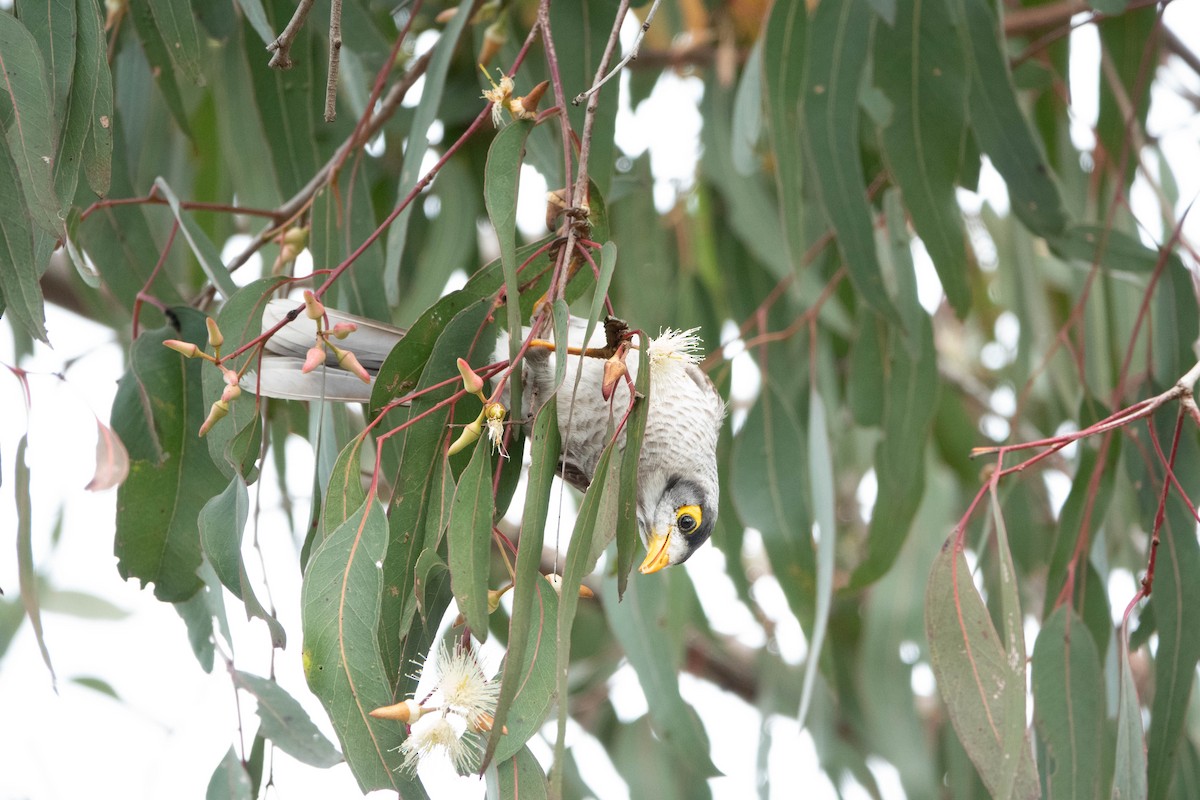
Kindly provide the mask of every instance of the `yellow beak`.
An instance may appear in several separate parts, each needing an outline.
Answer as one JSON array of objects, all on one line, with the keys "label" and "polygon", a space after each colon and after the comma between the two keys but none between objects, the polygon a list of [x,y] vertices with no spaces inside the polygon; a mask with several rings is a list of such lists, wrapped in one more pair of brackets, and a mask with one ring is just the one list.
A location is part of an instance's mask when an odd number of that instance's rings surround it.
[{"label": "yellow beak", "polygon": [[669,554],[668,549],[669,533],[665,535],[652,532],[648,538],[647,547],[647,555],[639,569],[640,573],[645,574],[655,573],[669,565]]}]

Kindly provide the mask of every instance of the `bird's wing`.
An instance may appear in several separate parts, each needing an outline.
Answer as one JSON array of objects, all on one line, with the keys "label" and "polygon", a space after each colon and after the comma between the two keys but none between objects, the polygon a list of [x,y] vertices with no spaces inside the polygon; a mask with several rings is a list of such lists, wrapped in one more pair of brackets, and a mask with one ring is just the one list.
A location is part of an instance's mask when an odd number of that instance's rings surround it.
[{"label": "bird's wing", "polygon": [[[247,373],[240,382],[243,389],[282,399],[368,402],[372,391],[372,384],[365,383],[352,373],[339,367],[333,351],[327,351],[326,366],[306,374],[301,372],[307,351],[314,346],[316,339],[316,323],[302,312],[272,336],[265,348],[259,371]],[[371,319],[327,308],[330,326],[349,321],[358,327],[355,331],[336,343],[338,347],[352,352],[367,371],[374,375],[380,368],[388,355],[406,332],[402,329]],[[269,302],[263,312],[262,331],[269,330],[303,305],[293,299],[276,299]]]},{"label": "bird's wing", "polygon": [[[404,330],[388,324],[326,307],[331,326],[343,322],[354,323],[358,329],[337,343],[338,347],[351,351],[369,372],[376,373],[390,352],[405,334]],[[316,339],[316,323],[301,312],[297,317],[274,335],[267,344],[266,352],[303,358]],[[269,302],[264,310],[262,321],[262,330],[268,330],[287,317],[289,313],[303,305],[295,300],[276,299]],[[336,364],[336,359],[331,352],[327,360]]]}]

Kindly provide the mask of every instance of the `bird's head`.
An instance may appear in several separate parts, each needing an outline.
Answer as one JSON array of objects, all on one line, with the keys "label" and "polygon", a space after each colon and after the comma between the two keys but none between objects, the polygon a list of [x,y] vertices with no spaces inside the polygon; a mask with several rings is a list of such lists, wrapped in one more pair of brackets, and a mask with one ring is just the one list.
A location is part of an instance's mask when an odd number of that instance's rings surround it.
[{"label": "bird's head", "polygon": [[640,568],[640,573],[649,574],[685,561],[711,536],[717,517],[717,494],[714,487],[705,488],[700,480],[675,475],[669,477],[660,487],[651,487],[646,505],[639,503],[639,525],[648,553]]}]

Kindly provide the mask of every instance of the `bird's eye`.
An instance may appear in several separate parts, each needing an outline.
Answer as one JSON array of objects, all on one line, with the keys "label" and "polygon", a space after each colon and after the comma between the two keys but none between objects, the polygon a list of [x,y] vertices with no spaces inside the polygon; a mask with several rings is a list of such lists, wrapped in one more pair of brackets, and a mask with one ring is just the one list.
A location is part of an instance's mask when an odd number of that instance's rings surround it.
[{"label": "bird's eye", "polygon": [[683,534],[689,534],[695,531],[698,527],[702,519],[702,513],[699,507],[694,505],[689,505],[678,508],[676,514],[676,526]]}]

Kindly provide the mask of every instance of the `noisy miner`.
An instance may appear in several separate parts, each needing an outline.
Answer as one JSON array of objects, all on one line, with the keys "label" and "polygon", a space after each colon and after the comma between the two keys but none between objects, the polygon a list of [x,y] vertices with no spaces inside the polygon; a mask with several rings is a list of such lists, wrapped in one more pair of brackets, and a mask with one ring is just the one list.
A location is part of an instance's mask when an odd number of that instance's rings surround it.
[{"label": "noisy miner", "polygon": [[[639,570],[646,575],[685,561],[712,535],[718,512],[717,438],[726,407],[713,384],[698,366],[701,343],[694,331],[666,330],[649,342],[650,402],[639,464],[638,523],[648,553]],[[569,354],[565,381],[556,389],[552,338],[543,346],[530,348],[522,361],[524,396],[520,418],[527,420],[556,392],[562,449],[558,472],[581,492],[589,486],[609,435],[609,401],[602,396],[605,360],[597,357]],[[261,362],[261,376],[250,372],[241,380],[244,389],[284,399],[368,402],[373,387],[339,366],[331,353],[324,368],[302,374],[301,366],[316,337],[316,323],[302,313],[269,340]],[[400,328],[326,308],[330,326],[349,321],[358,327],[337,345],[353,354],[373,376],[404,333]],[[275,326],[299,305],[296,300],[272,300],[263,312],[263,331]],[[568,326],[568,348],[575,354],[583,349],[587,321],[571,317]],[[619,380],[610,399],[618,420],[629,402],[629,384]],[[587,346],[601,349],[606,343],[606,333],[598,326]],[[639,357],[632,353],[625,361],[631,380],[636,380]],[[508,358],[508,336],[502,335],[497,347],[497,359]],[[575,378],[582,357],[582,372],[577,387]]]}]

